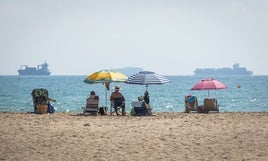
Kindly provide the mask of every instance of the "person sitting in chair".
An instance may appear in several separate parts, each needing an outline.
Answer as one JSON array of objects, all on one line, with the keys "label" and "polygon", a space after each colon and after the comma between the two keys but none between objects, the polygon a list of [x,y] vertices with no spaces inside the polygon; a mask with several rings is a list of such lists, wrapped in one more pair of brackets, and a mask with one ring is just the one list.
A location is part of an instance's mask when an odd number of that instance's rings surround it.
[{"label": "person sitting in chair", "polygon": [[83,111],[85,113],[87,112],[96,114],[96,112],[98,112],[99,96],[98,97],[95,93],[95,91],[91,91],[90,94],[86,100],[86,106]]},{"label": "person sitting in chair", "polygon": [[120,91],[119,93],[120,87],[121,86],[116,85],[115,87],[115,91],[113,92],[112,93],[110,97],[111,104],[115,110],[116,114],[119,115],[118,110],[121,106],[122,110],[122,114],[124,117],[125,113],[125,99],[122,93]]},{"label": "person sitting in chair", "polygon": [[132,108],[133,106],[131,113],[132,116],[145,116],[152,115],[152,110],[150,104],[147,104],[146,101],[143,96],[139,96],[138,99],[138,101],[133,101],[132,104]]},{"label": "person sitting in chair", "polygon": [[95,92],[96,91],[91,91],[89,97],[90,98],[98,100],[99,98],[100,97],[96,95]]}]

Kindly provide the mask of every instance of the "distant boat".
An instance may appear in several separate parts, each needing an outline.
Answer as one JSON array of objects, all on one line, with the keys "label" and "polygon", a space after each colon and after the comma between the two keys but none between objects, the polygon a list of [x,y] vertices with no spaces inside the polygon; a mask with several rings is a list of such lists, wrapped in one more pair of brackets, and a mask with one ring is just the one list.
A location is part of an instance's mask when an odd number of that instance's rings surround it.
[{"label": "distant boat", "polygon": [[247,68],[243,67],[240,67],[238,63],[235,63],[232,68],[197,68],[194,72],[196,76],[227,76],[249,76],[253,74],[253,72],[252,71],[248,71]]},{"label": "distant boat", "polygon": [[28,65],[21,65],[19,70],[18,71],[19,75],[26,75],[24,76],[29,75],[50,75],[51,72],[50,72],[48,68],[48,65],[45,61],[44,63],[39,65],[36,67],[28,67]]}]

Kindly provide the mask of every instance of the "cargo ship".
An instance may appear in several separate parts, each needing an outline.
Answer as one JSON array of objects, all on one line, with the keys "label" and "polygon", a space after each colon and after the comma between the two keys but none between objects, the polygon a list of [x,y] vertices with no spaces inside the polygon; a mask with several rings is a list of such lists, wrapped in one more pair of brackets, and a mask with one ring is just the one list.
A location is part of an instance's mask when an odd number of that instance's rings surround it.
[{"label": "cargo ship", "polygon": [[249,76],[253,74],[253,72],[252,71],[248,71],[247,68],[243,67],[240,67],[238,63],[235,63],[232,68],[201,68],[197,68],[194,72],[196,77],[197,76]]},{"label": "cargo ship", "polygon": [[19,70],[18,71],[19,75],[26,75],[24,76],[31,75],[42,75],[46,76],[50,75],[51,72],[50,72],[48,68],[48,64],[45,62],[42,64],[36,66],[38,67],[30,67],[27,65],[21,65]]}]

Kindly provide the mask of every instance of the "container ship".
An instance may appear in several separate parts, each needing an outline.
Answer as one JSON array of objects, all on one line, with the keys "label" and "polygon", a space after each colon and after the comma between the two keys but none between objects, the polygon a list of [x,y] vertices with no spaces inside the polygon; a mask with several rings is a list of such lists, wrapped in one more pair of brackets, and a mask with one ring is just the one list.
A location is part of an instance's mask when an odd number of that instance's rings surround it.
[{"label": "container ship", "polygon": [[235,63],[232,68],[197,68],[194,72],[196,77],[197,76],[249,76],[253,74],[253,72],[252,71],[248,71],[247,68],[243,67],[240,67],[238,63]]},{"label": "container ship", "polygon": [[31,75],[43,75],[47,76],[50,75],[51,72],[50,72],[48,68],[48,64],[45,62],[42,64],[36,66],[38,67],[28,67],[28,65],[21,65],[19,70],[18,71],[19,75],[26,75],[24,76]]}]

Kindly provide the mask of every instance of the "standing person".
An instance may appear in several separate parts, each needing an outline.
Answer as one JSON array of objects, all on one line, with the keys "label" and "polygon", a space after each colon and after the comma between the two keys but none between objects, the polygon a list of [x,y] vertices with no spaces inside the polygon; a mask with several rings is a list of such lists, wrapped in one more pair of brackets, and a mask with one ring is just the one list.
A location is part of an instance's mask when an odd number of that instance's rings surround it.
[{"label": "standing person", "polygon": [[150,103],[149,98],[149,92],[146,90],[144,94],[144,100],[146,104],[149,104]]},{"label": "standing person", "polygon": [[118,107],[121,107],[122,109],[122,114],[124,117],[125,113],[125,99],[122,93],[120,91],[119,93],[120,87],[121,86],[116,85],[115,87],[115,91],[113,92],[112,93],[110,97],[111,104],[115,110],[116,114],[119,115],[118,111]]}]

